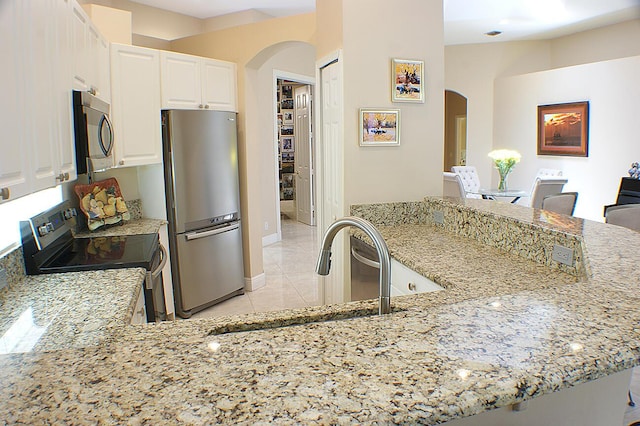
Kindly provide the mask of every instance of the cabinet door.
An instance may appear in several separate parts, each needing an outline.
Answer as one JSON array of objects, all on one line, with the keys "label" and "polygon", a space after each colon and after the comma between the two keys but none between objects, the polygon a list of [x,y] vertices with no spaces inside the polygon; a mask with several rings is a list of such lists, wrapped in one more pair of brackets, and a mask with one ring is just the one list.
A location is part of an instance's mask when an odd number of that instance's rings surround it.
[{"label": "cabinet door", "polygon": [[201,58],[194,56],[162,51],[161,58],[162,109],[197,109],[202,107],[201,95],[200,74]]},{"label": "cabinet door", "polygon": [[158,163],[162,162],[160,83],[160,65],[159,52],[156,50],[114,43],[111,48],[112,80],[112,116],[115,133],[115,147],[116,165],[121,166],[137,166]]},{"label": "cabinet door", "polygon": [[73,89],[81,91],[86,91],[90,90],[88,78],[90,73],[89,66],[89,48],[87,31],[89,20],[86,14],[80,5],[75,1],[71,1],[71,32],[73,59],[72,57]]},{"label": "cabinet door", "polygon": [[24,117],[26,124],[24,128],[26,143],[30,148],[29,152],[31,175],[31,192],[42,190],[56,185],[58,140],[57,117],[55,113],[56,104],[54,98],[56,83],[56,74],[55,70],[57,44],[55,20],[51,19],[55,12],[55,6],[56,0],[42,0],[38,2],[21,2],[21,7],[24,7],[24,25],[26,32],[23,42],[25,47],[24,52],[26,85],[25,90],[25,99],[27,103]]},{"label": "cabinet door", "polygon": [[110,63],[110,48],[109,43],[99,32],[95,26],[90,23],[87,29],[89,40],[89,66],[90,72],[88,78],[90,88],[94,89],[96,96],[108,103],[111,103]]},{"label": "cabinet door", "polygon": [[29,190],[28,175],[28,159],[27,146],[23,138],[24,96],[24,50],[18,44],[22,42],[25,28],[19,22],[21,0],[2,0],[0,11],[0,57],[5,58],[6,62],[0,68],[0,126],[2,133],[0,140],[0,203],[27,194]]},{"label": "cabinet door", "polygon": [[56,57],[56,84],[54,96],[56,104],[54,111],[58,117],[58,172],[65,180],[70,181],[77,178],[72,107],[72,71],[71,60],[73,56],[70,24],[71,24],[70,4],[71,0],[63,0],[56,3],[56,14],[58,46]]},{"label": "cabinet door", "polygon": [[207,108],[226,111],[236,111],[236,65],[233,63],[214,60],[202,59],[202,102]]}]

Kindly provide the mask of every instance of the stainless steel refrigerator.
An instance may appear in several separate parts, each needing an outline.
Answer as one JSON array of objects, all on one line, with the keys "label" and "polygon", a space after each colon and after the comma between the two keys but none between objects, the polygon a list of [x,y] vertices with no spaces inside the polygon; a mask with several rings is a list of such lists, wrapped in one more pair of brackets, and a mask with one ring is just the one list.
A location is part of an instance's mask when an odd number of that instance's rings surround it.
[{"label": "stainless steel refrigerator", "polygon": [[244,292],[244,282],[237,154],[237,134],[236,113],[200,110],[164,110],[162,116],[164,168],[171,265],[176,311],[179,316],[188,318],[194,313]]}]

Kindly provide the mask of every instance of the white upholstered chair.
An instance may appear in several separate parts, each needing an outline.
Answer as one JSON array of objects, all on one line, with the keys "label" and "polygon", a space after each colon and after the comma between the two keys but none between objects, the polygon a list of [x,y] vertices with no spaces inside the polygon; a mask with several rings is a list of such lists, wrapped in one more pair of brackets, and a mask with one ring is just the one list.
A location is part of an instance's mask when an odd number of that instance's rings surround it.
[{"label": "white upholstered chair", "polygon": [[556,194],[548,195],[543,198],[541,206],[542,210],[545,210],[567,215],[572,216],[575,209],[578,193],[576,192],[565,192]]},{"label": "white upholstered chair", "polygon": [[640,231],[640,204],[628,204],[624,205],[611,206],[607,208],[605,220],[608,223],[625,227],[636,231]]},{"label": "white upholstered chair", "polygon": [[443,196],[448,197],[462,198],[466,198],[466,193],[461,180],[458,174],[454,173],[447,172],[443,172]]},{"label": "white upholstered chair", "polygon": [[481,186],[479,177],[476,168],[473,166],[452,166],[451,171],[459,176],[461,180],[466,193],[466,198],[483,198],[477,193]]},{"label": "white upholstered chair", "polygon": [[539,168],[533,182],[530,192],[531,198],[523,198],[517,203],[521,205],[526,205],[533,206],[532,202],[532,198],[536,185],[537,179],[545,179],[561,177],[562,175],[562,170],[557,169]]},{"label": "white upholstered chair", "polygon": [[531,195],[531,207],[539,209],[542,207],[542,202],[545,197],[549,195],[561,193],[564,185],[568,182],[566,178],[537,178],[534,185]]}]

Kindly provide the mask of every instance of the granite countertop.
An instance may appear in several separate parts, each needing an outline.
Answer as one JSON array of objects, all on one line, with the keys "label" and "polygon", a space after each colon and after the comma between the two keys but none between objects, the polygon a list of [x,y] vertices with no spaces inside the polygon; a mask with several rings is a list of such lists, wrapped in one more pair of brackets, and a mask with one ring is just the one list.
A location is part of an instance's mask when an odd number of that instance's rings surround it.
[{"label": "granite countertop", "polygon": [[[414,423],[433,424],[511,404],[602,377],[637,365],[640,357],[640,314],[636,306],[640,286],[634,276],[640,255],[629,249],[640,243],[640,234],[622,228],[559,216],[540,215],[540,211],[497,202],[469,200],[463,204],[437,200],[427,203],[395,203],[358,210],[378,225],[394,258],[445,287],[444,291],[393,298],[391,315],[348,318],[377,311],[377,300],[297,310],[222,318],[190,320],[135,326],[106,326],[105,338],[74,344],[72,339],[50,350],[44,345],[29,352],[0,355],[0,417],[9,423],[75,422],[208,424],[213,423]],[[577,258],[573,269],[549,262],[547,250],[535,248],[546,239],[573,247]],[[518,235],[511,251],[497,246],[502,239],[479,233],[472,238],[449,231],[457,227],[462,230],[491,228],[491,220],[506,235]],[[433,208],[446,210],[444,227],[429,222]],[[264,328],[329,319],[341,319],[274,328]],[[13,309],[8,303],[1,303],[2,316]],[[253,328],[263,329],[245,332],[229,332]]]},{"label": "granite countertop", "polygon": [[98,230],[92,231],[85,230],[77,232],[73,235],[77,238],[102,237],[109,236],[120,236],[142,234],[158,233],[161,226],[167,223],[167,220],[156,219],[140,218],[131,220],[123,223],[104,228],[98,228]]}]

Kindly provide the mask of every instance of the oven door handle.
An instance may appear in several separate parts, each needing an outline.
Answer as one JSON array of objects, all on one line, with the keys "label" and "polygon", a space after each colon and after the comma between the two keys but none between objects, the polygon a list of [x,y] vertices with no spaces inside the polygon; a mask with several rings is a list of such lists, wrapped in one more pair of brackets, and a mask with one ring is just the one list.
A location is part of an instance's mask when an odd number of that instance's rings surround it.
[{"label": "oven door handle", "polygon": [[153,279],[157,278],[160,273],[161,273],[163,269],[166,264],[168,257],[166,248],[160,243],[159,248],[161,252],[161,261],[160,263],[155,270],[151,272],[151,275]]},{"label": "oven door handle", "polygon": [[367,258],[358,252],[355,247],[351,247],[351,253],[354,258],[360,262],[368,266],[375,268],[380,269],[380,263]]},{"label": "oven door handle", "polygon": [[218,228],[201,232],[192,232],[185,234],[186,240],[189,241],[210,236],[216,235],[233,230],[238,229],[240,225],[238,221],[236,223]]}]

